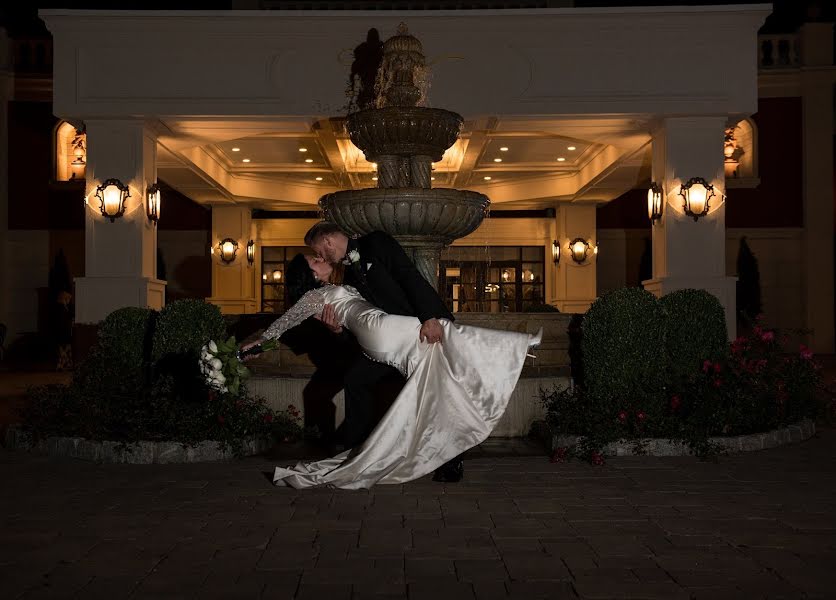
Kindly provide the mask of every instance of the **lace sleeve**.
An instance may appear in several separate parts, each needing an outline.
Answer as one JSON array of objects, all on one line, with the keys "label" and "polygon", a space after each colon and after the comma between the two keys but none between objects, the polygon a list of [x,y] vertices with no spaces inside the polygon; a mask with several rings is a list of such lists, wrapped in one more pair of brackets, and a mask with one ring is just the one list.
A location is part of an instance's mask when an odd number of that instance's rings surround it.
[{"label": "lace sleeve", "polygon": [[306,293],[262,334],[262,338],[267,339],[278,339],[288,330],[302,322],[310,316],[320,313],[323,309],[325,303],[323,293],[320,287]]}]

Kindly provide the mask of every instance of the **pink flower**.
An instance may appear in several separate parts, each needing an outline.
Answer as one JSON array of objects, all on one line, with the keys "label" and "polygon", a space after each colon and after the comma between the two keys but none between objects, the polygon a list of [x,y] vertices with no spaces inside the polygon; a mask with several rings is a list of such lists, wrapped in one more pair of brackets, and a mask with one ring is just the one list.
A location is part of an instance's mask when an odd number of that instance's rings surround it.
[{"label": "pink flower", "polygon": [[719,378],[715,378],[713,381],[713,386],[716,388],[720,388],[722,385],[722,380]]},{"label": "pink flower", "polygon": [[272,414],[268,412],[263,415],[263,418],[264,422],[269,423],[271,423],[273,420],[273,416]]},{"label": "pink flower", "polygon": [[721,372],[722,368],[721,364],[718,362],[714,362],[712,366],[713,368],[714,373],[717,374]]},{"label": "pink flower", "polygon": [[567,447],[557,447],[551,455],[550,462],[555,463],[563,462],[565,460],[567,453]]},{"label": "pink flower", "polygon": [[702,370],[704,373],[708,373],[711,369],[713,365],[712,366],[712,361],[706,359],[703,363]]},{"label": "pink flower", "polygon": [[618,413],[618,419],[621,423],[625,423],[627,419],[627,415],[628,416],[626,411],[623,410]]},{"label": "pink flower", "polygon": [[775,336],[774,332],[772,331],[765,331],[761,336],[762,341],[766,342],[770,342],[774,340]]},{"label": "pink flower", "polygon": [[646,418],[647,414],[642,411],[639,411],[636,416],[638,420],[638,421],[643,422]]},{"label": "pink flower", "polygon": [[672,410],[675,411],[678,409],[681,404],[681,400],[679,396],[675,395],[671,397],[670,401],[670,405]]},{"label": "pink flower", "polygon": [[813,352],[809,348],[802,344],[801,346],[800,344],[800,355],[802,359],[807,360],[812,360],[813,356]]},{"label": "pink flower", "polygon": [[604,459],[603,455],[599,452],[596,451],[591,454],[591,461],[593,465],[600,466],[604,464]]}]

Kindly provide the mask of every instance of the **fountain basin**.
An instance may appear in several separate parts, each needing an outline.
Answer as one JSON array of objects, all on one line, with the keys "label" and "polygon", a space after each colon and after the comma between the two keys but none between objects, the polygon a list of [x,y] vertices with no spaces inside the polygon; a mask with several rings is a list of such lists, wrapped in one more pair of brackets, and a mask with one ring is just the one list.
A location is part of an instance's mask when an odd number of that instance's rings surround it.
[{"label": "fountain basin", "polygon": [[333,222],[349,235],[362,235],[376,231],[386,232],[405,244],[414,247],[421,245],[433,246],[450,244],[453,240],[467,235],[475,230],[483,220],[490,203],[486,195],[472,191],[441,188],[430,189],[420,188],[403,188],[397,189],[373,188],[369,189],[340,191],[323,196],[319,202],[326,219]]},{"label": "fountain basin", "polygon": [[459,135],[463,120],[461,116],[453,112],[436,108],[391,106],[383,108],[364,110],[349,115],[346,124],[352,142],[363,151],[367,160],[375,162],[382,156],[428,156],[433,162],[441,160],[445,151],[455,143]]}]

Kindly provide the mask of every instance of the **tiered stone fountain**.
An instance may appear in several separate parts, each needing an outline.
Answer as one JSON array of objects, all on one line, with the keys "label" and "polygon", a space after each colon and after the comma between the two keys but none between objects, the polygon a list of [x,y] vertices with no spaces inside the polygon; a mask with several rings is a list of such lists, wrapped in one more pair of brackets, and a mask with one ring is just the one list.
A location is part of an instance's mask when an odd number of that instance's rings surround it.
[{"label": "tiered stone fountain", "polygon": [[357,111],[347,117],[347,128],[352,142],[364,152],[366,160],[378,164],[378,188],[341,191],[323,196],[319,202],[327,220],[334,222],[350,235],[361,235],[375,231],[384,231],[397,239],[411,256],[419,271],[436,288],[441,250],[453,241],[474,231],[481,224],[490,203],[486,195],[471,191],[431,187],[432,163],[441,160],[444,152],[458,140],[463,118],[450,111],[422,106],[426,96],[420,85],[426,79],[427,69],[421,43],[401,23],[396,34],[385,42],[383,60],[377,77],[375,107]]}]

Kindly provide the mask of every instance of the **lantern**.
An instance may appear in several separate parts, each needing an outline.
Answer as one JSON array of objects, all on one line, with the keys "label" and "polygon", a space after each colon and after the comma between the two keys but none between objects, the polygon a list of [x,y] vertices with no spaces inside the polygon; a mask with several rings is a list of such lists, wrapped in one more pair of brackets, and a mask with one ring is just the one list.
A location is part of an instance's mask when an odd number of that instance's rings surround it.
[{"label": "lantern", "polygon": [[230,238],[226,238],[219,243],[220,258],[223,262],[228,264],[234,262],[238,249],[238,243],[234,240]]},{"label": "lantern", "polygon": [[161,194],[159,186],[156,183],[148,188],[147,195],[147,213],[148,219],[156,225],[159,219],[161,204]]},{"label": "lantern", "polygon": [[558,242],[555,238],[552,245],[552,256],[554,264],[558,266],[560,259],[560,247]]},{"label": "lantern", "polygon": [[684,200],[684,210],[687,215],[693,217],[695,221],[707,214],[710,208],[710,201],[715,195],[713,186],[700,177],[696,177],[690,179],[681,186],[680,193]]},{"label": "lantern", "polygon": [[663,200],[662,187],[653,181],[648,189],[647,200],[648,216],[652,224],[661,219],[662,215]]},{"label": "lantern", "polygon": [[100,208],[102,215],[108,218],[113,222],[124,214],[125,210],[125,201],[130,195],[128,186],[123,184],[120,180],[112,178],[104,181],[97,189],[95,194],[100,202]]},{"label": "lantern", "polygon": [[585,240],[581,238],[576,238],[570,242],[569,249],[573,260],[579,264],[583,263],[587,258],[590,248],[590,244]]},{"label": "lantern", "polygon": [[253,240],[249,240],[246,249],[246,254],[249,265],[253,265],[255,258],[255,243]]}]

